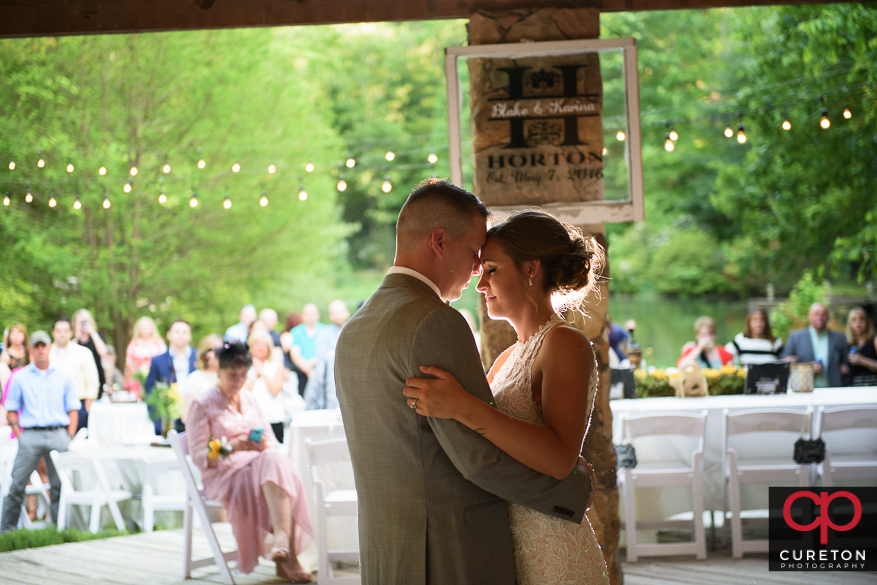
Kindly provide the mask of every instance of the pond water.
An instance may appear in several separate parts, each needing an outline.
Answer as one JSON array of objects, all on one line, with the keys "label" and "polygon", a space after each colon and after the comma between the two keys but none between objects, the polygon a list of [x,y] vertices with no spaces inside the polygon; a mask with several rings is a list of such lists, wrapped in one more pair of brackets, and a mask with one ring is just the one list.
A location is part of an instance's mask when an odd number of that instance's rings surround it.
[{"label": "pond water", "polygon": [[694,321],[703,314],[712,317],[717,323],[717,343],[725,344],[742,331],[747,311],[747,301],[691,299],[630,298],[609,296],[609,310],[613,321],[623,326],[627,319],[635,319],[637,324],[635,338],[642,347],[647,364],[661,367],[674,366],[681,354],[681,349],[685,342],[694,340]]}]

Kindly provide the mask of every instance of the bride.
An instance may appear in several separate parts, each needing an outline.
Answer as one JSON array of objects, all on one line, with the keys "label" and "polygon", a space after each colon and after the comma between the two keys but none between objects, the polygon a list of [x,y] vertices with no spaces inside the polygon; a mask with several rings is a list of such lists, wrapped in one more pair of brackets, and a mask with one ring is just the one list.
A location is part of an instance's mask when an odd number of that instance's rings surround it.
[{"label": "bride", "polygon": [[[404,392],[409,406],[422,416],[456,420],[485,437],[516,460],[541,473],[563,480],[576,466],[590,418],[597,382],[596,362],[589,340],[580,330],[565,322],[555,311],[552,304],[565,308],[580,308],[587,293],[595,288],[595,279],[604,258],[600,246],[591,238],[583,238],[580,231],[539,210],[526,210],[511,215],[508,220],[490,229],[481,255],[482,273],[476,289],[484,295],[490,318],[506,320],[516,329],[518,342],[498,356],[487,377],[496,403],[487,404],[464,390],[452,375],[438,368],[422,365],[421,372],[434,378],[409,378]],[[599,585],[608,584],[606,565],[586,515],[580,525],[542,514],[518,504],[508,503],[510,523],[514,543],[518,585],[542,585],[568,583]]]}]

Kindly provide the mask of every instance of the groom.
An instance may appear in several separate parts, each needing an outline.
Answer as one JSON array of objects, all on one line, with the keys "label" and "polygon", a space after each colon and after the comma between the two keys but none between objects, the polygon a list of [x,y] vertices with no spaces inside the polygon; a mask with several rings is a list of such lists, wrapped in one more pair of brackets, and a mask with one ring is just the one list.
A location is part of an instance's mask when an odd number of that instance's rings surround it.
[{"label": "groom", "polygon": [[478,434],[455,421],[422,417],[408,406],[402,392],[407,377],[424,376],[418,366],[433,365],[451,372],[465,389],[485,401],[493,401],[472,335],[464,318],[443,301],[457,300],[473,275],[480,273],[479,251],[485,242],[487,210],[476,196],[443,180],[429,179],[410,194],[398,218],[395,262],[378,290],[347,323],[338,340],[336,358],[337,391],[353,465],[359,504],[359,536],[363,585],[515,585],[515,567],[506,500],[580,524],[591,489],[589,474],[576,470],[562,482],[540,474],[516,462]]}]

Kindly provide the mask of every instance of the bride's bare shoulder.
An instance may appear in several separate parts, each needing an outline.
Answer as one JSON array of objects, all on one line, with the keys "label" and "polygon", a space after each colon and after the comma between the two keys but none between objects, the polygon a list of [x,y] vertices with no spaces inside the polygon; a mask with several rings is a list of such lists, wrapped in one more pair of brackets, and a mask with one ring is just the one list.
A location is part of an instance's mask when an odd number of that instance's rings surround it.
[{"label": "bride's bare shoulder", "polygon": [[506,361],[509,357],[514,348],[514,344],[501,353],[494,362],[490,369],[487,377],[488,383],[492,383],[493,379],[496,374]]},{"label": "bride's bare shoulder", "polygon": [[563,362],[571,358],[578,356],[586,358],[586,362],[590,363],[593,359],[593,351],[590,340],[580,329],[571,324],[565,324],[552,328],[545,336],[542,349],[539,357],[545,356]]}]

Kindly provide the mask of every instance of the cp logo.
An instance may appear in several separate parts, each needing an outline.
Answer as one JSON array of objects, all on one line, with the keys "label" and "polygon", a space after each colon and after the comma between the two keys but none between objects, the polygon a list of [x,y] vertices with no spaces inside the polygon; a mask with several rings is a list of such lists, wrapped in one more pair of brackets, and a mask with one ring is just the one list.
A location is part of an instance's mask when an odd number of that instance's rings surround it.
[{"label": "cp logo", "polygon": [[[798,531],[810,531],[818,527],[820,528],[820,543],[823,545],[827,544],[827,532],[829,527],[837,531],[848,531],[855,527],[861,519],[862,513],[862,506],[860,500],[854,495],[847,491],[836,492],[829,496],[827,492],[821,492],[818,496],[814,493],[809,491],[798,491],[789,496],[785,502],[783,510],[783,517],[788,526]],[[810,524],[803,526],[795,522],[791,516],[791,506],[798,499],[803,497],[810,499],[820,507],[820,516]],[[831,501],[839,497],[847,499],[852,503],[854,510],[853,520],[846,525],[840,526],[832,522],[828,516],[828,507]]]}]

